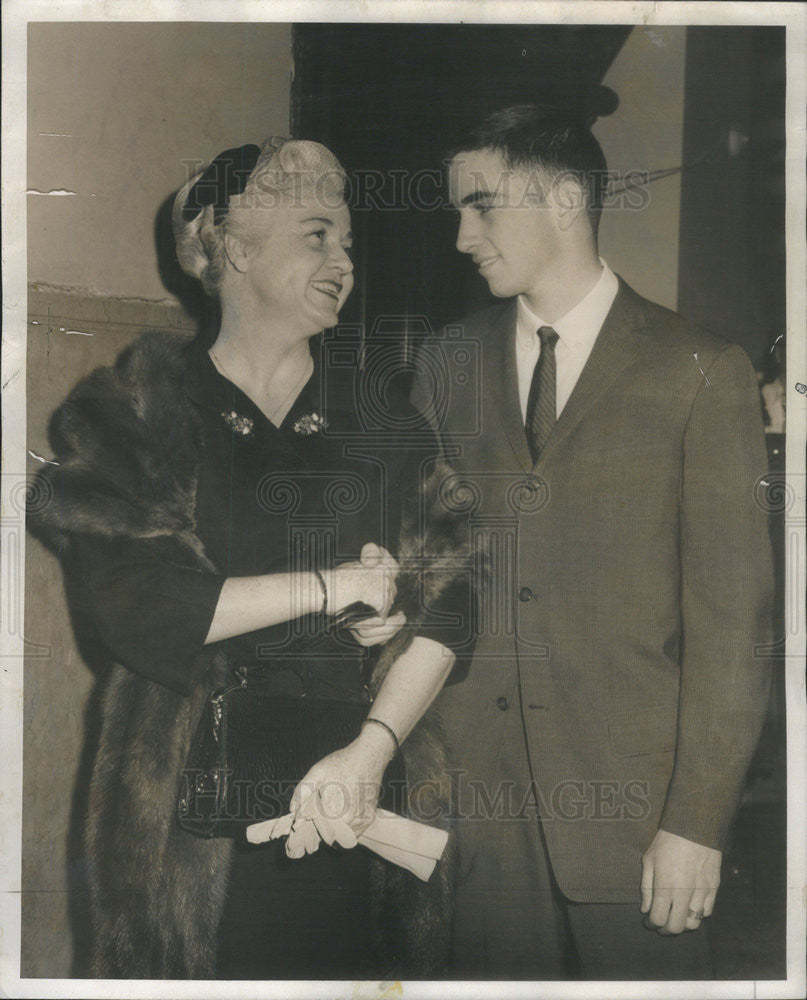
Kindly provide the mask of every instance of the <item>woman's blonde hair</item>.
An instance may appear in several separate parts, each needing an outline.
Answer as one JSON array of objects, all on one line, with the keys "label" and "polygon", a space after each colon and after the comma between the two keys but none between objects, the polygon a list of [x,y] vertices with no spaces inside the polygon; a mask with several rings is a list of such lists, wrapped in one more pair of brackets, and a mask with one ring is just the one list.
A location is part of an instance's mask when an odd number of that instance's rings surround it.
[{"label": "woman's blonde hair", "polygon": [[[200,280],[207,294],[214,296],[219,293],[228,262],[225,236],[236,238],[248,251],[261,243],[272,220],[268,210],[282,202],[294,204],[303,195],[314,194],[326,207],[335,208],[344,200],[347,177],[337,158],[322,144],[305,140],[288,140],[272,136],[262,144],[257,160],[240,193],[218,195],[216,203],[202,205],[194,212],[199,199],[191,196],[197,184],[217,161],[190,178],[179,191],[174,201],[172,218],[178,262],[186,273]],[[226,163],[221,172],[232,166]]]}]

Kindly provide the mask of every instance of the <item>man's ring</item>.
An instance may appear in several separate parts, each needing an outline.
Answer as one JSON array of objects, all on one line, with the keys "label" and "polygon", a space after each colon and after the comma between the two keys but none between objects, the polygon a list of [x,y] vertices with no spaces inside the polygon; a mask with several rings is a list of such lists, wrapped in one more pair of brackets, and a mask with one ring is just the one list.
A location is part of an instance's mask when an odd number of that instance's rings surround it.
[{"label": "man's ring", "polygon": [[687,916],[691,919],[701,921],[704,917],[704,911],[700,910],[696,911],[688,908],[687,912]]}]

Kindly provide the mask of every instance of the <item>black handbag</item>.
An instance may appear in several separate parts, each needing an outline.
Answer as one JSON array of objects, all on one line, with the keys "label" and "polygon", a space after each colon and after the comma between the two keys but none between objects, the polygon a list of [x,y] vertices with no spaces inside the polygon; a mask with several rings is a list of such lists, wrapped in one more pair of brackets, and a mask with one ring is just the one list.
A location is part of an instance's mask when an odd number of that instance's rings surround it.
[{"label": "black handbag", "polygon": [[[278,695],[272,681],[272,671],[260,666],[235,671],[235,681],[213,692],[207,699],[181,776],[177,804],[177,817],[183,829],[203,837],[236,836],[248,825],[287,814],[294,789],[313,764],[335,750],[348,745],[358,734],[370,710],[371,701],[345,701],[327,697]],[[379,805],[399,813],[406,810],[406,780],[403,762],[398,754],[387,767]]]}]

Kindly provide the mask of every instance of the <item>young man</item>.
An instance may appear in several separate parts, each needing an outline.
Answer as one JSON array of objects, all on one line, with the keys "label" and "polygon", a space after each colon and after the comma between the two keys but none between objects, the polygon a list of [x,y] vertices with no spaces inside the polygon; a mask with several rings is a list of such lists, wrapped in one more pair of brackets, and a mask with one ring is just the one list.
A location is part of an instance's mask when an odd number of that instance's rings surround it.
[{"label": "young man", "polygon": [[[435,418],[459,478],[474,485],[473,525],[487,543],[489,566],[482,599],[485,608],[469,677],[439,697],[456,766],[460,864],[454,943],[455,977],[708,979],[711,963],[702,922],[711,914],[719,884],[721,852],[766,710],[769,670],[754,651],[768,630],[772,577],[765,517],[754,501],[754,485],[767,469],[755,375],[744,352],[636,295],[597,255],[597,228],[606,164],[595,138],[580,124],[546,119],[532,106],[518,106],[493,115],[460,144],[449,166],[450,197],[459,214],[458,250],[470,256],[496,296],[508,300],[465,319],[462,335],[480,350],[477,415],[455,394],[436,410],[420,382],[415,400]],[[444,341],[450,386],[463,356]]]}]

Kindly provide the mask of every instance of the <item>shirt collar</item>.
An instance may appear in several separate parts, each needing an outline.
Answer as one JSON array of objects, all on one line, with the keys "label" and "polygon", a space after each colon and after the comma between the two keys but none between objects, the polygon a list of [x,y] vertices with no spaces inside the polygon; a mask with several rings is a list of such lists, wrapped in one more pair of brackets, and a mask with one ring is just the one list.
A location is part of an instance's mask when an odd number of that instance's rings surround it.
[{"label": "shirt collar", "polygon": [[558,334],[560,341],[572,348],[591,346],[596,339],[616,296],[618,289],[618,280],[605,261],[599,258],[602,269],[599,279],[583,299],[561,318],[550,325],[534,313],[527,304],[525,296],[519,294],[517,302],[517,336],[520,347],[527,348],[535,344],[537,330],[542,326],[551,326]]}]

